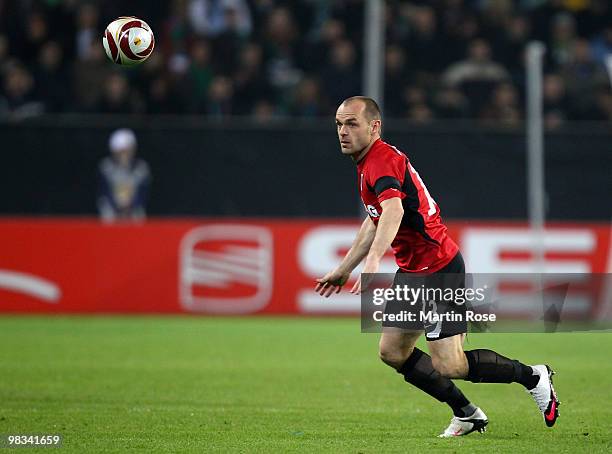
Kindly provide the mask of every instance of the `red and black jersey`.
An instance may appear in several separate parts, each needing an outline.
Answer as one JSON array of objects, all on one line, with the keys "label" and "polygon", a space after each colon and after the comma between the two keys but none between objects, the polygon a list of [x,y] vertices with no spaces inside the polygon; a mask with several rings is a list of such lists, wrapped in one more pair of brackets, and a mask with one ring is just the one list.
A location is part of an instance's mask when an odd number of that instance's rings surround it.
[{"label": "red and black jersey", "polygon": [[398,265],[402,271],[432,273],[441,269],[449,263],[458,252],[458,246],[447,234],[447,228],[442,222],[439,208],[429,193],[420,176],[412,166],[407,156],[396,148],[379,139],[372,146],[366,155],[357,164],[359,189],[362,201],[373,222],[377,225],[382,211],[381,202],[394,197],[401,198],[404,211],[403,217],[397,234],[391,245]]}]

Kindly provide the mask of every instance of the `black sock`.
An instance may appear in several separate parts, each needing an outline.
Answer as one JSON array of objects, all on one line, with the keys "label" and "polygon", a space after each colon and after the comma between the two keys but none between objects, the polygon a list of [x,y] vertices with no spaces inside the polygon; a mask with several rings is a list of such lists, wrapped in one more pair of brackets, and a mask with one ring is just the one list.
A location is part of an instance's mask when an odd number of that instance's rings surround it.
[{"label": "black sock", "polygon": [[398,373],[402,374],[405,380],[438,400],[447,403],[452,409],[455,416],[463,417],[471,415],[476,408],[468,400],[454,383],[449,379],[441,375],[432,365],[431,357],[419,349],[414,347],[413,352],[403,365],[398,369]]},{"label": "black sock", "polygon": [[529,366],[522,363],[519,363],[521,367],[521,373],[519,378],[516,382],[523,385],[526,389],[530,390],[534,388],[538,384],[540,377],[540,375],[536,373],[533,368]]},{"label": "black sock", "polygon": [[536,386],[539,380],[539,375],[535,374],[532,368],[516,360],[512,360],[501,355],[493,351],[484,349],[478,349],[465,352],[469,367],[468,374],[466,379],[476,383],[508,383],[517,382],[530,389]]}]

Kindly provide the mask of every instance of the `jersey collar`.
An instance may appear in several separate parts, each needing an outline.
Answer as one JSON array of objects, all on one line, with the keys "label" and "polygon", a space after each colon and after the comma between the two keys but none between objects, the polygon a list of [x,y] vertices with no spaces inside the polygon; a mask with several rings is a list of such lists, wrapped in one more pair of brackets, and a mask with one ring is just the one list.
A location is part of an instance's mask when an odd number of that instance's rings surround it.
[{"label": "jersey collar", "polygon": [[369,155],[371,155],[375,148],[377,148],[380,143],[382,142],[382,138],[378,138],[377,140],[373,142],[370,148],[364,156],[362,156],[360,160],[356,162],[357,167],[362,167]]}]

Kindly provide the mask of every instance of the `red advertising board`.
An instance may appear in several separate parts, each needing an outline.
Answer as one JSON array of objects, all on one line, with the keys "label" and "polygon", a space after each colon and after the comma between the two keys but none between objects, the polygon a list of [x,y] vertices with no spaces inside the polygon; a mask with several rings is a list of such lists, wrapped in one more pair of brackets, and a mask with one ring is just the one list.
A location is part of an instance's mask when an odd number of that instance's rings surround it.
[{"label": "red advertising board", "polygon": [[[358,222],[330,220],[306,221],[282,220],[152,220],[142,224],[122,224],[106,225],[90,219],[5,219],[0,221],[0,312],[37,313],[188,313],[233,314],[272,313],[278,314],[321,313],[358,313],[360,300],[346,291],[329,299],[322,298],[313,291],[315,279],[331,269],[349,248],[358,227]],[[492,273],[528,272],[533,261],[531,237],[527,225],[520,223],[470,222],[449,222],[450,234],[459,242],[469,271]],[[549,224],[543,243],[547,273],[609,273],[612,267],[610,226],[606,224]],[[394,272],[396,268],[390,255],[383,263],[381,272]]]}]

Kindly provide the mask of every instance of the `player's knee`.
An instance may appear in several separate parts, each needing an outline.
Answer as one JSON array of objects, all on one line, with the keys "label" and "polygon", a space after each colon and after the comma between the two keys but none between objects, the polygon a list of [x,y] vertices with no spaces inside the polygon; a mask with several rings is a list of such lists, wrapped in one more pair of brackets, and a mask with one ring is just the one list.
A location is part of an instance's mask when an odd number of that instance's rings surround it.
[{"label": "player's knee", "polygon": [[401,349],[396,347],[386,346],[381,345],[379,349],[379,358],[386,364],[396,369],[401,367],[412,352],[412,348],[407,352]]}]

